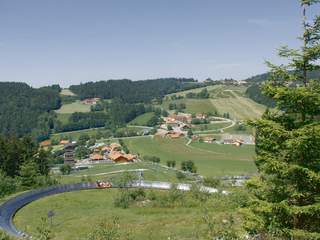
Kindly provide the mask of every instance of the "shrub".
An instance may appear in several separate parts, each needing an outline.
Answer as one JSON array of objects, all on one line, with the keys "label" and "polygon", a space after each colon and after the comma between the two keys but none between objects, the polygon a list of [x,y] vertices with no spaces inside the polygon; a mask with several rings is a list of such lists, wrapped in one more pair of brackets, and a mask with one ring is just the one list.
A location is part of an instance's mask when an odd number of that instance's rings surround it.
[{"label": "shrub", "polygon": [[185,171],[193,173],[196,173],[197,171],[197,169],[193,161],[189,160],[187,161],[183,161],[181,164],[181,168],[184,172]]},{"label": "shrub", "polygon": [[174,160],[168,160],[166,163],[168,167],[170,167],[174,168],[176,165],[176,161]]},{"label": "shrub", "polygon": [[118,196],[114,199],[114,203],[115,207],[124,208],[124,209],[129,208],[130,204],[136,201],[141,201],[145,199],[146,198],[146,194],[144,190],[145,189],[139,188],[138,189],[130,190],[126,190],[124,189],[120,190],[120,192]]},{"label": "shrub", "polygon": [[221,181],[219,179],[212,177],[208,177],[204,178],[203,184],[205,185],[205,186],[217,188],[218,187],[221,185]]},{"label": "shrub", "polygon": [[181,180],[186,178],[186,175],[183,173],[179,171],[177,171],[176,174],[177,179]]},{"label": "shrub", "polygon": [[144,155],[143,159],[146,161],[149,161],[155,163],[160,163],[160,161],[161,161],[159,157],[146,155],[145,157]]},{"label": "shrub", "polygon": [[72,169],[70,165],[68,164],[62,164],[64,165],[60,166],[60,171],[63,175],[67,175],[70,174],[70,173]]}]

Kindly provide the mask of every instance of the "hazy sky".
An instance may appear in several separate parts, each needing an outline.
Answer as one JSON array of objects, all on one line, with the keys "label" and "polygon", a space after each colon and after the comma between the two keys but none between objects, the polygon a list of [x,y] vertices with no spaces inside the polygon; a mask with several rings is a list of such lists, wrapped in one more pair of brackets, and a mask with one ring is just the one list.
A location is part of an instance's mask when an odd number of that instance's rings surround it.
[{"label": "hazy sky", "polygon": [[132,0],[0,0],[0,81],[23,81],[35,86],[58,83],[65,86],[82,82],[109,79],[129,78],[134,80],[163,77],[193,77],[201,80],[210,77],[214,79],[234,77],[239,80],[252,75],[265,72],[264,60],[277,60],[275,49],[284,44],[295,46],[299,43],[296,37],[301,33],[299,4],[297,0]]}]

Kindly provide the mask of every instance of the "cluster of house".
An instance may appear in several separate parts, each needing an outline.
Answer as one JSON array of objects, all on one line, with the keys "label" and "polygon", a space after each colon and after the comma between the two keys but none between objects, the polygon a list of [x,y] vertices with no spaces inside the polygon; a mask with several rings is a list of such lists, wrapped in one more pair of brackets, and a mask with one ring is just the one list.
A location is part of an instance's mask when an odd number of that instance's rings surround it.
[{"label": "cluster of house", "polygon": [[161,137],[166,137],[174,139],[177,138],[184,137],[185,135],[185,133],[172,130],[169,131],[164,129],[158,129],[157,133],[154,135]]},{"label": "cluster of house", "polygon": [[170,124],[175,124],[180,122],[181,123],[190,124],[192,121],[192,115],[187,113],[173,113],[169,115],[170,116],[164,118],[165,123]]},{"label": "cluster of house", "polygon": [[[125,163],[137,161],[138,159],[136,155],[124,153],[121,149],[122,148],[120,144],[116,143],[112,143],[108,145],[102,144],[98,145],[93,148],[88,160],[93,163],[104,162]],[[62,140],[60,143],[64,145],[64,163],[67,164],[73,165],[76,163],[75,156],[75,143],[70,143],[70,142],[66,140]]]},{"label": "cluster of house", "polygon": [[100,98],[89,98],[82,100],[81,103],[87,105],[93,105],[97,104],[100,100]]},{"label": "cluster of house", "polygon": [[107,145],[95,147],[92,154],[90,154],[90,160],[91,162],[110,161],[108,162],[122,163],[133,162],[137,160],[137,156],[132,154],[128,154],[121,151],[121,145],[117,143],[112,143],[109,145]]},{"label": "cluster of house", "polygon": [[168,116],[163,118],[164,123],[160,125],[160,127],[157,132],[156,135],[157,136],[173,138],[178,138],[183,137],[185,136],[187,132],[186,132],[191,126],[192,116],[191,114],[181,113],[173,113]]}]

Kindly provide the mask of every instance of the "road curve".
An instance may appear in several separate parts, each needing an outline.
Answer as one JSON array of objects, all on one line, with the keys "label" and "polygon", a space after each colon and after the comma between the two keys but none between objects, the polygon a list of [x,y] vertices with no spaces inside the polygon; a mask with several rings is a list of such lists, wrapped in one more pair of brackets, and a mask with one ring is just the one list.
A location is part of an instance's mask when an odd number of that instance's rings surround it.
[{"label": "road curve", "polygon": [[[66,192],[78,191],[82,190],[97,189],[96,183],[78,183],[76,184],[62,185],[54,186],[43,189],[36,190],[27,192],[17,196],[9,200],[0,206],[0,228],[10,235],[20,238],[27,238],[31,239],[31,236],[16,228],[13,222],[13,219],[18,210],[30,203],[41,198],[49,196]],[[131,183],[128,187],[133,188],[137,188],[160,189],[167,190],[171,188],[173,184],[166,182],[142,181],[138,181]],[[175,188],[185,191],[191,190],[191,184],[177,184]],[[201,186],[200,189],[201,191],[211,193],[217,193],[218,189],[205,187]],[[112,186],[113,188],[117,188],[119,186]]]}]

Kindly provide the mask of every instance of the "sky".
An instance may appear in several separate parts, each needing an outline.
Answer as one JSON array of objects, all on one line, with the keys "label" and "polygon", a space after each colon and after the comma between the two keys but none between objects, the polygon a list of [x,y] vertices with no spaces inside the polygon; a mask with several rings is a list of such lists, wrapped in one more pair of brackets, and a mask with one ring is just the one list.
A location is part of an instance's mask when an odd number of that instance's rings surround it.
[{"label": "sky", "polygon": [[301,32],[301,11],[297,0],[137,0],[0,0],[0,81],[23,81],[35,87],[59,83],[63,87],[82,82],[126,78],[134,80],[150,79],[164,77],[191,77],[201,80],[208,78],[216,79],[227,78],[244,79],[253,75],[266,72],[265,60],[280,62],[275,50],[284,44],[296,48],[300,43],[297,37]]}]

